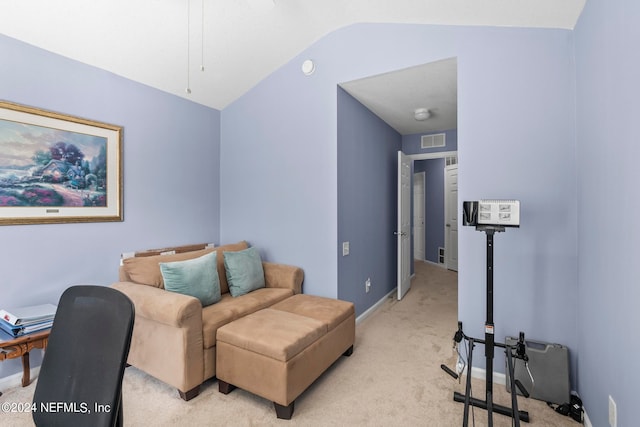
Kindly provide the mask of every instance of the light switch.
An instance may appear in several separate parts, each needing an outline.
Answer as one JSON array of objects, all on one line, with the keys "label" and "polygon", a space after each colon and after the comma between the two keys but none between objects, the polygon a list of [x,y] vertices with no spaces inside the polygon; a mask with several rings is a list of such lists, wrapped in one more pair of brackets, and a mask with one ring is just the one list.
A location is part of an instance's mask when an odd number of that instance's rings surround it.
[{"label": "light switch", "polygon": [[345,256],[349,255],[349,242],[347,241],[342,243],[342,255]]}]

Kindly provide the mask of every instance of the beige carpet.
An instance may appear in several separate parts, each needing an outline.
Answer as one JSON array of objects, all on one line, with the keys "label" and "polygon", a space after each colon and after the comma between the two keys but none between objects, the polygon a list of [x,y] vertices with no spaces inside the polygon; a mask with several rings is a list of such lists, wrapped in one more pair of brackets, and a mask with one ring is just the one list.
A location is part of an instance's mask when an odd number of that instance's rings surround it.
[{"label": "beige carpet", "polygon": [[[454,390],[464,392],[464,381],[460,385],[440,369],[441,362],[453,367],[456,359],[452,349],[452,337],[457,325],[457,274],[429,264],[417,263],[411,290],[401,302],[390,298],[374,313],[357,326],[355,351],[351,357],[342,357],[296,401],[293,418],[289,421],[276,419],[272,403],[238,389],[226,396],[218,392],[216,380],[205,383],[199,396],[188,402],[182,401],[175,390],[132,367],[126,370],[124,381],[124,418],[126,426],[334,426],[462,426],[463,405],[452,400]],[[520,397],[520,410],[529,410],[531,422],[523,426],[578,426],[569,418],[555,413],[542,402]],[[16,387],[5,390],[0,402],[30,402],[35,386],[34,382],[26,388]],[[0,417],[0,424],[4,426],[33,426],[30,414],[2,413]],[[496,402],[510,406],[510,397],[503,385],[495,384]],[[476,426],[487,426],[487,411],[476,408],[474,412]],[[473,396],[484,399],[484,381],[473,380]],[[494,426],[511,426],[511,419],[501,415],[494,415]],[[482,349],[476,349],[478,355],[484,354]]]}]

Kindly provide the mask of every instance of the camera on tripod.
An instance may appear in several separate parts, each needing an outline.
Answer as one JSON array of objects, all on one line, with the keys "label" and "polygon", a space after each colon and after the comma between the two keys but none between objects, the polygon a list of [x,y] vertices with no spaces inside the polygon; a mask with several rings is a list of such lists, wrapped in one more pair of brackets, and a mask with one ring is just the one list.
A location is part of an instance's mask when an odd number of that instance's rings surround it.
[{"label": "camera on tripod", "polygon": [[516,200],[504,200],[485,199],[477,201],[463,201],[463,225],[468,226],[496,226],[519,227],[520,223],[520,203]]}]

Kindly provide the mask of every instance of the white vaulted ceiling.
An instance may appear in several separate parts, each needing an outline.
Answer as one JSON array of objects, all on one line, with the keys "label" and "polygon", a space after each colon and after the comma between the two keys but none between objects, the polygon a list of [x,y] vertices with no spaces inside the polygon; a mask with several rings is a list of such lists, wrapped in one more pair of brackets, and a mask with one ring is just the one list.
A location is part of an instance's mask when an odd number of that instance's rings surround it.
[{"label": "white vaulted ceiling", "polygon": [[[575,25],[586,0],[93,0],[0,0],[0,32],[8,36],[213,108],[222,109],[317,40],[334,30],[355,23],[394,23],[507,26],[572,29]],[[185,93],[188,86],[192,93]]]}]

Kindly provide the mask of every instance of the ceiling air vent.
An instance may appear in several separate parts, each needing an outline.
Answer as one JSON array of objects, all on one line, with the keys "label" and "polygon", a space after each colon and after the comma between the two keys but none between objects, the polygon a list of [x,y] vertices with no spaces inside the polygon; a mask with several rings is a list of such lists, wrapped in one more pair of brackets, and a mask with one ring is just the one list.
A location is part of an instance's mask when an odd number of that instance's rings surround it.
[{"label": "ceiling air vent", "polygon": [[439,134],[427,135],[423,135],[421,138],[421,148],[424,149],[440,147],[445,147],[445,136],[444,132]]}]

